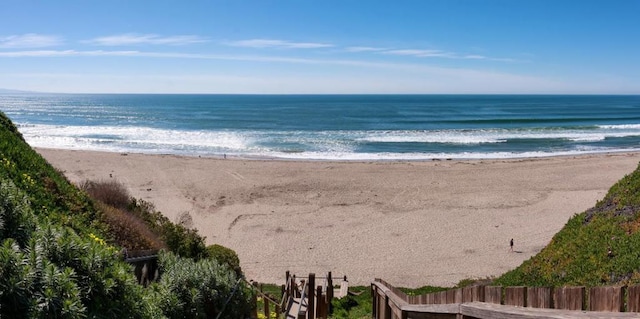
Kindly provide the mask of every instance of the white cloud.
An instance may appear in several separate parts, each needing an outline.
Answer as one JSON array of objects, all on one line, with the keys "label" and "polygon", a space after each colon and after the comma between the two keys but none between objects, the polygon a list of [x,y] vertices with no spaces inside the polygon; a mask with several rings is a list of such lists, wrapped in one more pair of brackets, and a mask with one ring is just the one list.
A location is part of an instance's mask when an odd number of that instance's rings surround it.
[{"label": "white cloud", "polygon": [[100,50],[88,51],[66,50],[31,50],[27,51],[18,51],[0,52],[0,57],[6,57],[10,58],[21,57],[63,57],[86,56],[135,56],[140,53],[137,51],[106,51]]},{"label": "white cloud", "polygon": [[455,54],[439,50],[430,50],[408,49],[399,49],[395,50],[389,50],[381,52],[385,54],[398,55],[408,56],[421,57],[437,57],[454,58]]},{"label": "white cloud", "polygon": [[389,50],[386,48],[371,47],[363,46],[351,46],[344,49],[348,52],[375,52]]},{"label": "white cloud", "polygon": [[252,39],[248,40],[245,40],[229,42],[227,44],[231,46],[243,47],[258,48],[274,48],[297,49],[307,49],[320,48],[333,47],[333,45],[325,43],[303,42],[293,42],[280,40],[266,39]]},{"label": "white cloud", "polygon": [[183,45],[207,42],[208,40],[202,37],[191,35],[165,36],[161,36],[153,34],[138,34],[128,33],[130,34],[125,34],[100,37],[85,41],[84,42],[97,45],[106,46],[114,46],[137,45],[143,44],[160,45]]},{"label": "white cloud", "polygon": [[27,33],[29,34],[17,35],[13,35],[4,37],[0,37],[0,48],[34,48],[47,47],[59,45],[63,43],[62,39],[56,36],[35,34],[36,33]]}]

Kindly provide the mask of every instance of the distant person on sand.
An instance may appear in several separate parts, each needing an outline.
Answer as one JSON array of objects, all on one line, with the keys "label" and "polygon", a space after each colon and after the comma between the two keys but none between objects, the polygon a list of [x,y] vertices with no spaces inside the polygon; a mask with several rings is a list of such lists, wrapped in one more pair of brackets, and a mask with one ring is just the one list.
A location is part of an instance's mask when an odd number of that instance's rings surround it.
[{"label": "distant person on sand", "polygon": [[514,241],[513,237],[510,241],[510,251],[513,252]]}]

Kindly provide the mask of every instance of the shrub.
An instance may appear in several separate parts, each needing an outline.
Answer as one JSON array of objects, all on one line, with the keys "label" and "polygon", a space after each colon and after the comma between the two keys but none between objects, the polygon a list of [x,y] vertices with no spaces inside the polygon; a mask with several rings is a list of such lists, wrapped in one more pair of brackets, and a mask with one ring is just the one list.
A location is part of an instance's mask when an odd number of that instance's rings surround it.
[{"label": "shrub", "polygon": [[35,228],[35,217],[32,211],[27,198],[25,194],[18,190],[11,180],[0,179],[0,240],[8,238],[13,238],[21,247],[25,246]]},{"label": "shrub", "polygon": [[175,224],[155,209],[154,205],[143,200],[138,200],[131,197],[123,184],[114,180],[108,181],[85,181],[79,186],[84,190],[94,199],[104,204],[99,206],[102,212],[102,220],[108,225],[118,244],[131,249],[150,249],[167,248],[182,257],[198,259],[206,257],[207,253],[204,240],[195,229],[189,229],[181,225]]},{"label": "shrub", "polygon": [[115,180],[110,180],[108,181],[102,180],[100,181],[85,181],[80,184],[80,188],[89,194],[94,199],[116,208],[122,209],[126,209],[129,205],[131,201],[131,197],[125,186],[121,183]]},{"label": "shrub", "polygon": [[196,229],[189,229],[181,225],[174,224],[165,216],[158,212],[152,204],[143,200],[133,199],[129,208],[131,212],[142,218],[155,234],[157,234],[163,240],[168,248],[173,252],[182,257],[196,259],[196,260],[207,257],[207,252],[204,237],[200,236]]},{"label": "shrub", "polygon": [[233,250],[229,248],[216,244],[207,246],[207,251],[209,258],[213,258],[219,263],[227,266],[232,270],[239,276],[242,274],[240,263],[237,253]]},{"label": "shrub", "polygon": [[163,275],[154,290],[157,294],[156,299],[160,300],[161,307],[168,318],[212,318],[220,315],[220,318],[244,318],[250,315],[252,291],[241,278],[237,277],[235,273],[211,259],[203,259],[199,261],[178,257],[171,253],[161,253],[159,257],[159,266]]},{"label": "shrub", "polygon": [[154,232],[145,221],[136,215],[126,211],[103,204],[99,204],[98,206],[102,212],[102,219],[107,223],[116,243],[131,250],[138,250],[159,249],[168,248],[159,235]]}]

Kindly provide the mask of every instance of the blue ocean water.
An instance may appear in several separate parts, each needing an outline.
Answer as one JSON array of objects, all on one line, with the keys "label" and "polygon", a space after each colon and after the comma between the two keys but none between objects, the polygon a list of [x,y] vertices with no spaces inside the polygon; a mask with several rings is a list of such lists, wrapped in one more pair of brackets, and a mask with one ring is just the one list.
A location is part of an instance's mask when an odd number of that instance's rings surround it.
[{"label": "blue ocean water", "polygon": [[400,160],[518,158],[640,150],[640,96],[510,95],[150,95],[86,94],[80,95],[58,94],[0,94],[0,110],[9,116],[32,146],[39,147],[126,152],[157,153],[203,156],[227,156],[294,159],[331,160]]}]

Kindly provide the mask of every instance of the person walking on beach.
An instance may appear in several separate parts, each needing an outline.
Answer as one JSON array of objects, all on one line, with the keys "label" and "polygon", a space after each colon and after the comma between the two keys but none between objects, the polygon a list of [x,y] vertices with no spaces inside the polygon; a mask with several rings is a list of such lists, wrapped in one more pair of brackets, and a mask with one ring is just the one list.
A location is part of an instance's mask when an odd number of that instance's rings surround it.
[{"label": "person walking on beach", "polygon": [[513,252],[514,241],[513,237],[510,241],[510,251]]}]

